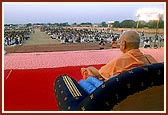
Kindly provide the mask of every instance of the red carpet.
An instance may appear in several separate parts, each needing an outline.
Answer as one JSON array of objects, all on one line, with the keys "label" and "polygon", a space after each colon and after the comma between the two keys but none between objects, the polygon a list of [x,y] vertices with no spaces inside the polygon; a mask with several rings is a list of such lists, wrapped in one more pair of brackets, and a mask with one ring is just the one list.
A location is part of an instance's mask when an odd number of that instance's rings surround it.
[{"label": "red carpet", "polygon": [[[85,66],[74,66],[72,67],[64,67],[56,68],[36,69],[25,69],[21,70],[17,69],[11,70],[5,70],[4,75],[5,79],[4,80],[4,107],[5,111],[56,111],[58,110],[55,97],[54,95],[54,91],[53,86],[54,88],[54,81],[56,77],[62,74],[68,74],[73,77],[78,81],[81,77],[80,72],[80,68]],[[95,67],[99,69],[103,64],[99,65],[94,65]]]}]

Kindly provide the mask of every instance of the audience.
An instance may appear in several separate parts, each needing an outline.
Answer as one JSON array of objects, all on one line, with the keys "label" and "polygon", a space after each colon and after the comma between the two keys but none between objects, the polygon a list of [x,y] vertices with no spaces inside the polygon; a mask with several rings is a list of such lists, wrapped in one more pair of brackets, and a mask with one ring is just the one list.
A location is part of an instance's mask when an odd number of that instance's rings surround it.
[{"label": "audience", "polygon": [[30,36],[32,30],[30,28],[26,28],[25,26],[25,28],[21,28],[17,27],[18,28],[14,27],[7,27],[9,28],[5,28],[4,31],[4,45],[6,46],[17,45],[21,45],[24,40],[28,40],[28,39]]}]

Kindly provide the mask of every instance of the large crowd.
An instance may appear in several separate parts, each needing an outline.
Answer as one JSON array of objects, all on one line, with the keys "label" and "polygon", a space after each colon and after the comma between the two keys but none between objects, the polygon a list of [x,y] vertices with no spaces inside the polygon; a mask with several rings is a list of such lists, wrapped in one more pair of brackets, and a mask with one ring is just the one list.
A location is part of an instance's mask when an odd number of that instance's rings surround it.
[{"label": "large crowd", "polygon": [[[41,27],[41,31],[42,31],[49,35],[51,39],[55,39],[59,41],[63,44],[66,43],[82,43],[95,42],[99,42],[99,44],[102,50],[105,43],[110,43],[113,48],[119,46],[120,42],[120,36],[124,31],[119,32],[115,32],[111,29],[106,29],[88,28],[71,28],[65,27],[67,28],[57,27]],[[9,26],[4,28],[4,45],[6,46],[17,45],[21,45],[23,42],[24,41],[29,39],[31,34],[34,33],[33,27],[23,27],[25,26],[17,27],[19,26],[13,27],[14,26],[11,27]],[[164,47],[164,35],[160,34],[156,34],[152,36],[150,36],[150,34],[146,36],[144,32],[140,32],[141,40],[141,46],[139,47],[149,48],[153,48]]]},{"label": "large crowd", "polygon": [[117,36],[119,39],[119,34],[115,33],[114,32],[110,30],[106,30],[102,29],[103,30],[93,29],[84,29],[68,28],[52,28],[46,27],[48,28],[43,28],[44,31],[51,36],[52,39],[56,39],[60,41],[62,43],[77,43],[90,42],[94,42],[101,41],[101,39],[103,39],[107,42],[111,42],[114,38],[115,37]]},{"label": "large crowd", "polygon": [[162,35],[156,34],[152,37],[150,36],[151,37],[146,37],[142,31],[141,38],[141,42],[143,43],[143,47],[145,48],[149,48],[154,47],[152,48],[164,47],[164,36],[161,34]]},{"label": "large crowd", "polygon": [[32,32],[32,28],[24,27],[20,27],[16,26],[18,27],[5,27],[4,30],[4,45],[7,46],[17,45],[21,45],[23,42],[24,41],[29,39]]},{"label": "large crowd", "polygon": [[[105,29],[98,30],[98,29],[86,29],[79,28],[81,29],[73,28],[56,28],[46,27],[41,29],[43,30],[41,31],[45,31],[46,34],[50,35],[52,39],[56,39],[60,41],[60,43],[75,43],[92,42],[99,42],[99,44],[102,43],[108,43],[112,44],[112,48],[114,44],[115,47],[119,46],[120,40],[120,36],[124,31],[119,32],[115,32],[111,30]],[[139,33],[141,37],[141,47],[148,48],[148,47],[153,48],[164,47],[164,36],[161,34],[156,34],[151,36],[149,35],[145,35],[145,33],[143,32],[139,32]],[[103,41],[105,42],[102,42]]]}]

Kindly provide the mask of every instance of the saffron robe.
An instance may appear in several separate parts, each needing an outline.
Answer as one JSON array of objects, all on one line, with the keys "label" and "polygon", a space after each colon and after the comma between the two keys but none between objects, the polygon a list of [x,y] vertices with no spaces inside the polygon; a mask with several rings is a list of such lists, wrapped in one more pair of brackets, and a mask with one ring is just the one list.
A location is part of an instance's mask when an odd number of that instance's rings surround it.
[{"label": "saffron robe", "polygon": [[123,54],[119,57],[112,60],[108,63],[100,68],[99,70],[99,74],[106,80],[112,76],[116,74],[118,74],[122,72],[127,71],[132,68],[135,67],[143,66],[143,65],[152,63],[156,63],[157,61],[150,55],[145,55],[141,52],[140,51],[139,49],[134,49],[132,50],[131,50]]}]

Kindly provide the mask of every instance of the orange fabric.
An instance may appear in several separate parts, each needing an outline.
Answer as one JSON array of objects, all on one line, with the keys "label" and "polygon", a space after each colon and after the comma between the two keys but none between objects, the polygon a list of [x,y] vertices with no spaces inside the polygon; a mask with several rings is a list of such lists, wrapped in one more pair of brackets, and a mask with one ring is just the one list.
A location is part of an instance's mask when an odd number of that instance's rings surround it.
[{"label": "orange fabric", "polygon": [[134,49],[132,50],[131,50],[125,53],[118,58],[116,58],[111,61],[104,66],[100,68],[99,72],[102,77],[106,80],[110,77],[116,74],[118,74],[122,72],[126,71],[134,67],[142,66],[148,63],[149,64],[147,60],[145,60],[146,58],[140,51],[139,49]]},{"label": "orange fabric", "polygon": [[114,48],[118,47],[117,46],[117,41],[113,41],[112,46]]},{"label": "orange fabric", "polygon": [[114,48],[118,47],[117,46],[117,43],[113,43],[112,46]]},{"label": "orange fabric", "polygon": [[147,54],[145,54],[145,55],[150,62],[151,63],[156,63],[157,62],[151,55]]}]

